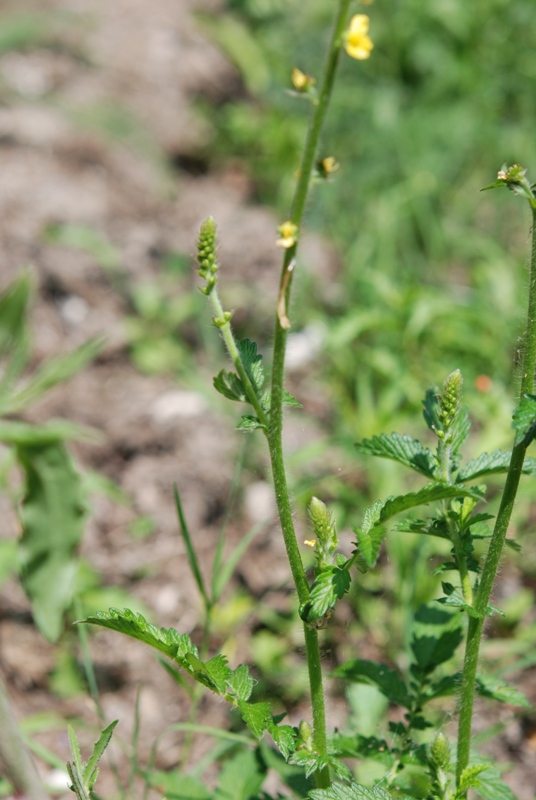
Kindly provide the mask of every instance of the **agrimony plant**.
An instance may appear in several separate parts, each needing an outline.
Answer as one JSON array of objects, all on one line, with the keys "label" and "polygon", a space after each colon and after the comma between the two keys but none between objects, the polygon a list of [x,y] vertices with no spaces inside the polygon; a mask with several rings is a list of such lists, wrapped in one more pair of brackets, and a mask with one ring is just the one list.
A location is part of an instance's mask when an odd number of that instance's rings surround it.
[{"label": "agrimony plant", "polygon": [[[348,25],[349,0],[340,0],[323,75],[319,83],[296,68],[292,75],[295,90],[312,100],[311,117],[293,202],[288,218],[279,225],[277,243],[284,251],[276,310],[270,383],[268,387],[262,358],[254,341],[234,338],[231,312],[223,309],[218,292],[219,273],[215,222],[210,217],[201,227],[198,245],[199,274],[214,318],[235,370],[222,369],[214,379],[214,388],[227,399],[250,406],[236,427],[245,432],[260,431],[267,443],[280,522],[302,622],[309,679],[312,719],[293,728],[274,712],[268,701],[252,702],[253,680],[245,664],[232,669],[221,654],[207,659],[185,634],[151,625],[140,615],[114,609],[88,617],[85,621],[134,637],[167,656],[182,675],[215,693],[237,710],[256,740],[269,733],[288,765],[302,768],[306,778],[313,776],[316,787],[286,783],[293,797],[308,796],[314,800],[387,800],[395,798],[462,800],[470,790],[486,800],[513,798],[493,764],[470,752],[471,723],[475,693],[521,706],[528,704],[523,694],[491,675],[478,674],[478,656],[485,618],[498,612],[489,601],[504,543],[517,547],[505,537],[520,476],[536,474],[536,461],[525,457],[526,449],[536,434],[536,397],[532,395],[536,350],[536,244],[533,248],[520,403],[514,415],[515,441],[512,450],[498,450],[463,463],[463,448],[471,428],[467,410],[462,401],[463,380],[459,369],[447,376],[440,390],[430,389],[424,397],[424,421],[436,440],[435,448],[403,434],[383,434],[357,443],[358,454],[390,459],[419,474],[425,483],[416,491],[378,501],[364,510],[352,553],[340,553],[336,526],[327,506],[315,497],[308,506],[316,564],[311,579],[306,573],[297,541],[283,449],[283,407],[301,405],[283,386],[291,291],[305,205],[312,179],[324,178],[337,167],[333,157],[318,159],[318,144],[334,83],[341,48],[356,59],[367,59],[373,47],[365,14],[355,15]],[[389,526],[400,535],[411,533],[438,542],[443,595],[415,613],[408,669],[357,658],[340,665],[333,674],[343,680],[375,687],[390,703],[404,709],[399,721],[389,723],[383,736],[367,736],[335,732],[328,736],[318,636],[354,580],[375,566]],[[274,754],[261,742],[257,748],[257,768],[242,753],[228,767],[252,778],[239,796],[246,798],[257,792],[262,782],[257,780],[273,762]],[[434,701],[452,694],[459,698],[459,732],[455,755],[432,709]],[[495,186],[504,186],[525,197],[535,215],[534,189],[520,166],[501,169]],[[499,473],[507,474],[503,497],[493,529],[491,515],[477,508],[487,496],[482,478]],[[368,787],[355,781],[347,760],[375,758],[384,768],[383,777]],[[452,660],[465,640],[462,673],[452,673]],[[189,563],[196,565],[192,539],[188,537]],[[288,775],[278,762],[281,777]]]}]

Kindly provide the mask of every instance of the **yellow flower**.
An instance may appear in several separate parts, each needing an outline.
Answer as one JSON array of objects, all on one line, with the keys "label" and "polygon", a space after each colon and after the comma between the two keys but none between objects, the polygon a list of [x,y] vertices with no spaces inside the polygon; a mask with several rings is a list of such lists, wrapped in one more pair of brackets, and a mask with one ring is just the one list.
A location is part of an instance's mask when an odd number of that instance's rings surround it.
[{"label": "yellow flower", "polygon": [[316,546],[316,541],[315,539],[309,540],[305,539],[307,540],[304,540],[304,544],[305,544],[313,548]]},{"label": "yellow flower", "polygon": [[290,220],[287,220],[278,227],[278,231],[279,237],[276,242],[277,245],[286,249],[290,248],[297,242],[298,234],[298,226]]},{"label": "yellow flower", "polygon": [[349,29],[344,33],[344,46],[346,51],[349,56],[358,60],[365,60],[369,57],[374,45],[368,34],[369,26],[369,16],[362,14],[357,14],[351,18]]}]

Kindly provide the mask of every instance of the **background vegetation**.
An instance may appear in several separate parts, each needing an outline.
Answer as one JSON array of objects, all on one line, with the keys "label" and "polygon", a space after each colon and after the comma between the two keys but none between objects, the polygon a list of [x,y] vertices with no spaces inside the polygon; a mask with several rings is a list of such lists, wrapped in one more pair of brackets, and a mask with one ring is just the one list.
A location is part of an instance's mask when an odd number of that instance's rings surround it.
[{"label": "background vegetation", "polygon": [[[520,222],[519,207],[504,193],[478,194],[504,162],[520,161],[534,173],[536,161],[535,123],[536,31],[533,0],[439,0],[435,3],[378,1],[357,10],[369,12],[375,50],[357,73],[353,63],[343,62],[323,143],[323,155],[334,155],[341,165],[328,184],[316,187],[305,222],[335,248],[339,264],[337,275],[314,275],[300,264],[296,298],[292,309],[293,331],[304,335],[312,351],[312,331],[320,332],[321,349],[293,377],[295,394],[317,399],[323,440],[291,457],[297,497],[304,508],[314,490],[329,502],[342,529],[357,522],[357,510],[370,500],[409,488],[394,465],[361,460],[352,449],[355,440],[392,429],[416,435],[421,431],[420,405],[425,389],[460,367],[473,422],[472,452],[509,445],[518,329],[526,292],[526,261],[529,219]],[[179,174],[205,175],[231,166],[249,177],[252,203],[272,207],[280,219],[286,218],[309,109],[307,102],[288,93],[293,66],[314,74],[331,25],[332,5],[324,0],[234,0],[215,13],[198,12],[199,29],[236,65],[240,78],[227,96],[216,103],[199,96],[194,109],[207,134],[178,164]],[[109,233],[96,224],[77,226],[62,221],[41,231],[42,241],[90,253],[122,300],[129,357],[137,368],[151,375],[171,375],[192,389],[205,382],[204,364],[219,361],[207,326],[200,322],[201,306],[185,251],[159,254],[159,274],[153,279],[126,281]],[[435,595],[436,583],[426,566],[426,544],[393,536],[381,568],[354,588],[352,620],[336,620],[330,630],[331,645],[345,658],[346,628],[398,664],[407,657],[409,615]],[[516,523],[524,557],[509,555],[504,574],[509,576],[514,559],[521,576],[502,597],[506,615],[496,626],[504,647],[486,653],[505,670],[536,664],[534,604],[536,587],[536,546],[529,523]],[[159,170],[165,192],[176,175],[177,163],[140,120],[122,108],[101,105],[82,112],[62,109],[83,131],[98,131],[110,141],[118,141]],[[292,643],[298,622],[283,614],[260,613],[251,647],[260,680],[291,705],[303,690],[303,677],[295,673],[280,635]],[[0,54],[66,47],[84,59],[68,16],[42,16],[0,11]],[[219,629],[231,633],[253,606],[238,590]],[[516,520],[534,519],[531,492],[524,489],[516,510]],[[264,342],[268,334],[247,314],[240,334]],[[6,108],[18,102],[11,89],[1,84],[0,101]],[[246,456],[246,465],[261,471],[253,445]],[[349,696],[354,710],[362,703],[361,687]],[[40,99],[43,106],[58,107],[53,92]],[[334,463],[342,465],[340,477],[333,474]],[[209,356],[199,354],[208,341]]]}]

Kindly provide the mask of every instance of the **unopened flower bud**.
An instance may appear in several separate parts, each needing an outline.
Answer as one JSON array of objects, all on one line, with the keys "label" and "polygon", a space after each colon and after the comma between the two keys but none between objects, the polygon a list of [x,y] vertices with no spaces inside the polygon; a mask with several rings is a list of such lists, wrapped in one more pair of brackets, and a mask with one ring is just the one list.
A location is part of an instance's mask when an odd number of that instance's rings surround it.
[{"label": "unopened flower bud", "polygon": [[278,227],[278,231],[279,237],[275,243],[279,246],[288,249],[297,243],[298,235],[298,226],[290,220],[287,220]]},{"label": "unopened flower bud", "polygon": [[445,429],[449,429],[452,425],[459,411],[462,397],[463,385],[463,377],[461,372],[458,368],[448,376],[444,381],[440,398],[440,417]]},{"label": "unopened flower bud", "polygon": [[450,748],[447,739],[442,732],[439,732],[430,747],[430,758],[434,766],[438,769],[447,770],[450,764]]},{"label": "unopened flower bud", "polygon": [[205,294],[210,294],[216,283],[217,279],[216,274],[219,268],[216,258],[216,226],[214,218],[210,217],[202,223],[198,239],[197,255],[199,268],[199,275],[206,281],[206,285],[201,291]]},{"label": "unopened flower bud", "polygon": [[314,77],[305,73],[296,67],[292,70],[291,77],[292,83],[297,92],[306,93],[310,91],[316,83],[316,81]]}]

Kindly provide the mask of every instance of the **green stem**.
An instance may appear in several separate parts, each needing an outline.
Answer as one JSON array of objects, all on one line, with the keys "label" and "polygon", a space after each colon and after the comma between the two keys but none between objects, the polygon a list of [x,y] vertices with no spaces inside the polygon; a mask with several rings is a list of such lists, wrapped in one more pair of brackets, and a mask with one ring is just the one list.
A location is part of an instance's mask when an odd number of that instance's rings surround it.
[{"label": "green stem", "polygon": [[[488,606],[505,540],[521,476],[526,450],[526,445],[522,442],[513,447],[511,460],[497,517],[475,599],[474,607],[480,618],[469,618],[460,700],[461,704],[458,732],[457,769],[457,781],[458,785],[462,773],[469,763],[472,718],[476,678],[480,645],[486,611]],[[533,392],[536,360],[536,209],[531,202],[532,214],[532,240],[528,310],[523,351],[520,393],[520,398]]]},{"label": "green stem", "polygon": [[216,288],[214,286],[208,296],[215,312],[214,323],[220,330],[230,356],[241,380],[246,392],[249,401],[255,410],[258,418],[266,430],[268,426],[268,418],[261,405],[251,381],[244,368],[240,354],[237,347],[230,323],[226,318],[225,313],[221,304]]},{"label": "green stem", "polygon": [[[284,462],[282,439],[283,416],[282,407],[287,330],[281,324],[280,317],[276,315],[272,373],[270,422],[268,430],[268,440],[277,505],[288,558],[300,605],[304,604],[309,599],[309,588],[298,545],[293,520]],[[335,75],[340,53],[340,45],[348,14],[349,0],[340,0],[318,99],[313,111],[304,148],[300,171],[291,211],[291,221],[300,227],[310,184],[311,176],[320,136],[333,88]],[[315,751],[321,754],[327,753],[327,744],[324,697],[317,631],[304,626],[304,633],[312,704]],[[297,245],[285,250],[282,268],[280,290],[284,292],[287,308],[292,279],[289,267],[294,257]],[[318,787],[326,787],[330,785],[329,769],[325,769],[315,773]]]},{"label": "green stem", "polygon": [[[450,534],[450,538],[453,545],[459,572],[464,600],[467,604],[472,606],[473,602],[473,592],[467,564],[467,560],[463,552],[462,544],[458,529],[454,520],[450,519],[448,515],[448,504],[444,502],[443,507]],[[448,483],[452,483],[451,469],[452,465],[452,446],[446,444],[440,440],[438,444],[438,454],[440,465],[441,479]]]}]

